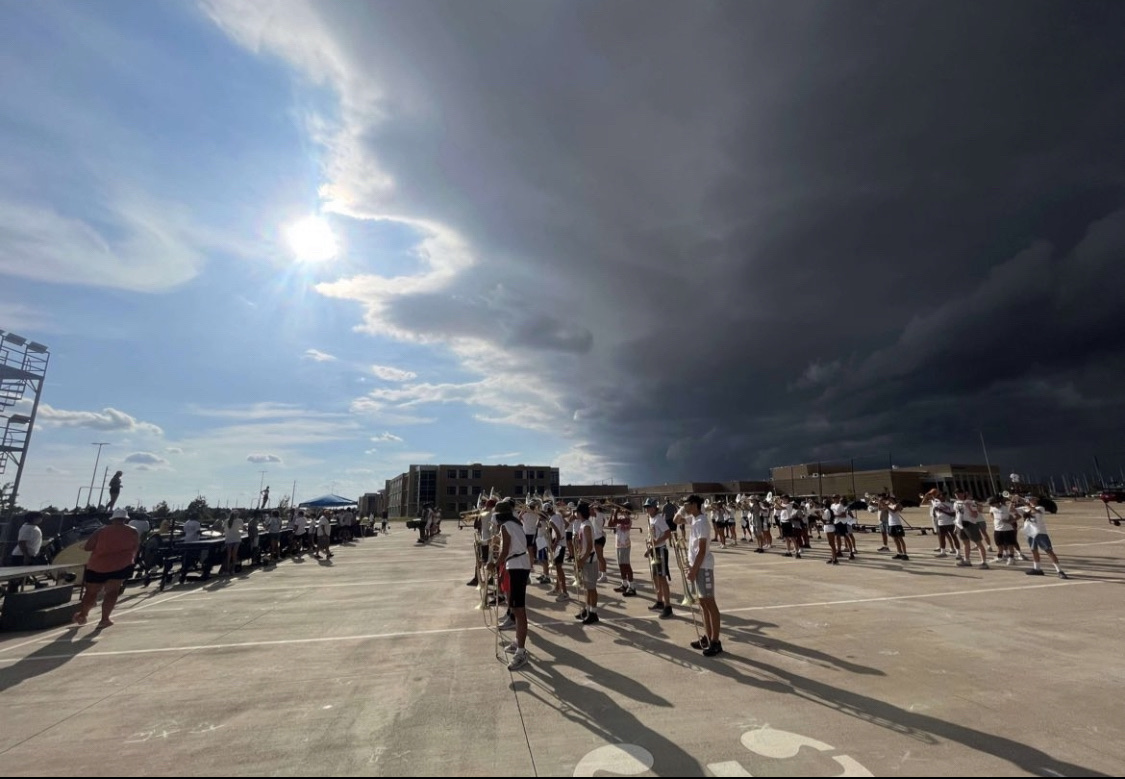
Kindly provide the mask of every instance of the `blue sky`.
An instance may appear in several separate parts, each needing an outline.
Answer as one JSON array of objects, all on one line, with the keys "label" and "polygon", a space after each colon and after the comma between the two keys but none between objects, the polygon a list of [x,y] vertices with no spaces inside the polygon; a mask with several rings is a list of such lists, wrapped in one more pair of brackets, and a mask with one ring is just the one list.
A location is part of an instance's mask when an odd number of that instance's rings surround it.
[{"label": "blue sky", "polygon": [[[108,441],[99,470],[123,468],[128,501],[183,503],[199,492],[214,500],[246,503],[256,493],[262,469],[276,496],[297,482],[298,499],[334,489],[347,495],[373,490],[411,462],[551,461],[563,444],[556,438],[509,425],[478,421],[464,401],[415,402],[412,386],[457,387],[480,379],[442,346],[355,332],[364,315],[360,302],[321,295],[315,285],[370,273],[390,276],[417,273],[420,232],[410,224],[324,213],[341,247],[335,259],[320,263],[299,262],[283,239],[285,225],[324,208],[317,191],[325,182],[324,135],[337,120],[337,96],[274,57],[260,56],[237,44],[194,3],[4,3],[0,15],[0,202],[0,327],[49,344],[53,357],[21,496],[24,505],[73,504],[79,486],[88,483],[96,456],[92,441]],[[353,407],[370,390],[397,390],[401,395],[377,410]]]}]

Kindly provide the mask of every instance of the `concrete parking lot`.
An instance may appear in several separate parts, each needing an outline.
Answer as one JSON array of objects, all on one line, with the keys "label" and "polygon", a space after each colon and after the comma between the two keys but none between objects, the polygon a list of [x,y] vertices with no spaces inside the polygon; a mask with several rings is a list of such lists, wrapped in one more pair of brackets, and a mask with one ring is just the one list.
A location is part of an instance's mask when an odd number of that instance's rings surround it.
[{"label": "concrete parking lot", "polygon": [[[275,569],[169,589],[126,591],[111,629],[67,628],[36,634],[0,634],[0,772],[6,775],[476,775],[525,776],[661,775],[669,776],[1120,775],[1125,769],[1125,598],[1125,528],[1109,524],[1101,502],[1065,503],[1047,523],[1070,580],[1024,575],[1030,563],[968,570],[933,556],[933,536],[908,535],[912,560],[900,563],[877,551],[878,534],[861,534],[858,560],[828,567],[822,541],[801,561],[740,546],[717,552],[717,599],[723,615],[724,655],[707,659],[686,646],[695,636],[688,608],[663,621],[647,608],[652,598],[621,599],[602,584],[602,623],[585,628],[571,619],[577,607],[545,598],[547,587],[533,585],[529,603],[531,664],[512,674],[497,657],[497,642],[466,582],[472,571],[471,533],[447,522],[445,533],[423,548],[406,529],[338,548],[332,563],[285,561]],[[640,559],[644,536],[634,533],[634,560]],[[907,519],[922,526],[922,512],[913,510]]]}]

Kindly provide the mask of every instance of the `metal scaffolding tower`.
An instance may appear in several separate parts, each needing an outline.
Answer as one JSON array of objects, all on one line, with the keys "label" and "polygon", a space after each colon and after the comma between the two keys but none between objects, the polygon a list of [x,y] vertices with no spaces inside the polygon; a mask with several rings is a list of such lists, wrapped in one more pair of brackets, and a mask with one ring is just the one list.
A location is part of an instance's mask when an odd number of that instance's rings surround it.
[{"label": "metal scaffolding tower", "polygon": [[[34,423],[38,410],[49,360],[48,347],[15,334],[0,330],[0,485],[11,483],[9,488],[0,493],[0,515],[15,508]],[[0,538],[7,540],[7,532],[12,528],[0,526]],[[8,476],[13,465],[15,469],[14,478]],[[26,410],[26,404],[20,401],[30,401],[30,411]]]}]

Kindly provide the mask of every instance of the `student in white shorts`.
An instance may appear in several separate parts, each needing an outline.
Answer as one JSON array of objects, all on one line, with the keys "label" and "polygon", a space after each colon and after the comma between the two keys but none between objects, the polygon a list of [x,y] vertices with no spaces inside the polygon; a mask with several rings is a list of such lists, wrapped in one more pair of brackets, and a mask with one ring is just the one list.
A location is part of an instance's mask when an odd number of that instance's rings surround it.
[{"label": "student in white shorts", "polygon": [[610,527],[615,531],[616,553],[617,561],[623,584],[614,591],[622,593],[623,597],[633,597],[637,594],[635,588],[631,563],[631,543],[630,532],[632,528],[631,512],[615,510],[610,521]]},{"label": "student in white shorts", "polygon": [[905,561],[909,560],[905,540],[905,531],[902,513],[903,506],[895,496],[891,495],[882,501],[887,510],[887,534],[895,545],[897,553],[891,558]]},{"label": "student in white shorts", "polygon": [[525,645],[528,628],[526,609],[526,593],[532,567],[529,548],[524,527],[510,511],[510,504],[502,503],[498,507],[497,519],[500,523],[501,538],[501,549],[499,559],[505,562],[509,583],[509,608],[515,622],[515,640],[506,648],[507,652],[513,653],[513,658],[508,666],[508,670],[516,670],[529,662]]},{"label": "student in white shorts", "polygon": [[704,656],[715,656],[723,651],[719,634],[720,628],[720,615],[715,598],[714,557],[710,549],[711,535],[708,519],[701,509],[702,501],[696,494],[687,497],[682,514],[678,515],[677,521],[686,524],[690,522],[688,529],[688,558],[690,565],[687,575],[688,581],[694,583],[704,623],[704,635],[697,641],[691,643],[692,648],[703,650]]},{"label": "student in white shorts", "polygon": [[582,501],[575,509],[576,514],[580,519],[579,530],[575,538],[576,555],[582,572],[582,583],[586,591],[586,604],[576,617],[585,625],[594,624],[600,622],[597,611],[598,601],[597,585],[600,573],[590,505]]},{"label": "student in white shorts", "polygon": [[1000,497],[996,496],[989,500],[990,507],[989,512],[993,520],[993,533],[998,556],[992,562],[997,563],[1003,561],[1009,566],[1012,564],[1015,553],[1016,530],[1010,507],[1005,505]]},{"label": "student in white shorts", "polygon": [[669,554],[667,544],[672,536],[672,529],[655,499],[649,498],[642,504],[649,519],[649,529],[652,552],[646,551],[646,558],[651,556],[650,563],[656,600],[648,609],[660,612],[660,617],[667,619],[674,615],[671,607]]},{"label": "student in white shorts", "polygon": [[1032,555],[1032,568],[1025,573],[1029,575],[1041,576],[1045,574],[1040,567],[1040,552],[1045,553],[1051,560],[1060,579],[1069,579],[1068,575],[1061,569],[1058,558],[1053,550],[1053,546],[1047,531],[1044,509],[1040,505],[1037,497],[1029,497],[1026,506],[1019,509],[1023,519],[1023,529],[1028,539]]},{"label": "student in white shorts", "polygon": [[550,503],[544,506],[551,515],[549,523],[550,539],[554,550],[553,561],[555,573],[555,586],[551,594],[556,595],[556,601],[562,602],[569,599],[569,595],[565,570],[565,563],[568,546],[568,536],[566,522],[562,515]]}]

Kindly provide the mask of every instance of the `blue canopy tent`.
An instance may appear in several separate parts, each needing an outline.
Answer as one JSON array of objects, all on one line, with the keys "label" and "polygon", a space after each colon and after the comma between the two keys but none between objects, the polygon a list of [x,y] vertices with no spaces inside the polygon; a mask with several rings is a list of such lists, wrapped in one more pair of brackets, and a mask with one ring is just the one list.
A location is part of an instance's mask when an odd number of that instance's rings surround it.
[{"label": "blue canopy tent", "polygon": [[355,500],[332,494],[328,494],[306,501],[300,502],[299,507],[323,508],[340,508],[358,505]]}]

